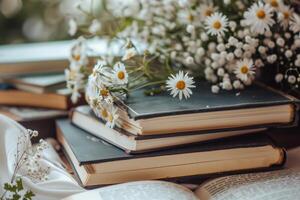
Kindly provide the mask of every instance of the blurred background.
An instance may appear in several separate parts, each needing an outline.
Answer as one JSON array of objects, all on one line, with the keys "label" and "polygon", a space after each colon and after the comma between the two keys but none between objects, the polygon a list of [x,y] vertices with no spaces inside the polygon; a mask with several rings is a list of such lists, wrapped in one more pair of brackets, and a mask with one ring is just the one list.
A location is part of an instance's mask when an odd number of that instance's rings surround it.
[{"label": "blurred background", "polygon": [[68,31],[68,24],[70,19],[74,18],[78,21],[84,21],[87,17],[84,13],[84,9],[93,9],[97,13],[101,8],[100,0],[0,0],[0,44],[14,43],[35,42],[57,40],[61,40],[69,38]]}]

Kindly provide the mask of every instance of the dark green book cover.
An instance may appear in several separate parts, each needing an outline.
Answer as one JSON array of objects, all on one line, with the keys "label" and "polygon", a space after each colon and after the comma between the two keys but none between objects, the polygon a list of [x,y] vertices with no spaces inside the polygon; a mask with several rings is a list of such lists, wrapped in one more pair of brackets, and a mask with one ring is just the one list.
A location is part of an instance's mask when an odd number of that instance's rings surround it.
[{"label": "dark green book cover", "polygon": [[206,82],[197,82],[197,88],[193,89],[193,94],[190,99],[180,101],[178,98],[173,98],[166,92],[153,96],[145,96],[145,90],[141,89],[130,93],[124,104],[122,104],[127,110],[129,116],[135,120],[156,117],[184,114],[227,110],[231,110],[245,108],[252,108],[296,103],[296,100],[288,97],[278,92],[261,85],[255,84],[242,91],[235,91],[237,90],[227,91],[222,90],[218,95],[211,92],[211,85]]},{"label": "dark green book cover", "polygon": [[153,157],[158,156],[178,154],[194,152],[201,152],[217,150],[237,148],[257,147],[269,145],[274,145],[270,139],[264,134],[244,135],[240,137],[235,137],[222,139],[206,143],[184,146],[186,147],[175,148],[167,150],[162,150],[154,152],[133,155],[125,153],[124,151],[114,146],[109,144],[103,140],[99,139],[88,133],[78,128],[71,124],[70,120],[66,119],[56,120],[57,127],[60,131],[80,164],[81,165],[95,163],[110,162],[108,161],[121,160],[132,159],[144,157]]}]

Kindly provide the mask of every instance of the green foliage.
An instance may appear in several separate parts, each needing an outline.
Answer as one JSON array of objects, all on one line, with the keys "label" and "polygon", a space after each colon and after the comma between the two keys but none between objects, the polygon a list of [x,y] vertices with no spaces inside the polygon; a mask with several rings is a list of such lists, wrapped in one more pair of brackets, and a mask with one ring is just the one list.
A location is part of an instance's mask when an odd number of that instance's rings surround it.
[{"label": "green foliage", "polygon": [[[30,191],[24,191],[23,182],[21,178],[18,178],[15,183],[5,183],[4,186],[4,192],[2,196],[1,195],[0,200],[33,200],[31,199],[35,196],[33,192],[29,190]],[[7,193],[11,193],[11,198],[7,198],[6,195]],[[23,194],[23,198],[22,196]]]}]

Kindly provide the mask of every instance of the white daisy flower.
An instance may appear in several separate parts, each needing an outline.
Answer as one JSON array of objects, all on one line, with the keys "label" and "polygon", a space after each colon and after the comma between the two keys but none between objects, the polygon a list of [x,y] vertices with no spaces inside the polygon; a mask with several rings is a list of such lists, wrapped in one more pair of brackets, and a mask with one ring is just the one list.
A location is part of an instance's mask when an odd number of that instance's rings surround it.
[{"label": "white daisy flower", "polygon": [[177,14],[177,17],[180,24],[186,25],[191,24],[196,26],[197,24],[199,27],[199,18],[198,13],[193,10],[187,9],[180,9]]},{"label": "white daisy flower", "polygon": [[113,70],[114,78],[118,84],[127,84],[128,82],[128,73],[126,71],[125,65],[123,63],[119,62],[117,62],[114,66]]},{"label": "white daisy flower", "polygon": [[289,6],[282,5],[281,7],[280,5],[280,9],[278,15],[278,19],[280,23],[281,26],[286,30],[288,27],[293,15],[293,9],[289,8],[291,7]]},{"label": "white daisy flower", "polygon": [[137,55],[137,52],[135,48],[134,47],[126,49],[124,56],[122,57],[122,61],[125,61],[130,59]]},{"label": "white daisy flower", "polygon": [[298,14],[294,13],[290,22],[290,30],[294,32],[295,33],[300,32],[300,16]]},{"label": "white daisy flower", "polygon": [[201,14],[200,16],[200,20],[203,21],[208,17],[212,15],[215,11],[216,13],[217,8],[218,7],[216,7],[211,3],[207,4],[209,3],[202,3],[204,4],[200,4],[199,9],[199,13]]},{"label": "white daisy flower", "polygon": [[236,68],[234,72],[236,75],[236,77],[245,82],[250,78],[251,79],[255,73],[255,69],[253,64],[253,60],[251,59],[244,59],[239,61],[238,61],[236,65]]},{"label": "white daisy flower", "polygon": [[206,18],[205,23],[205,29],[207,29],[208,34],[213,35],[224,35],[224,32],[228,31],[227,26],[228,28],[228,18],[220,13],[217,12]]},{"label": "white daisy flower", "polygon": [[270,26],[271,26],[276,22],[272,19],[273,15],[273,11],[272,7],[268,4],[264,4],[261,2],[257,2],[259,3],[255,3],[244,13],[245,23],[248,26],[250,26],[251,31],[255,33],[263,34],[265,32],[270,30]]},{"label": "white daisy flower", "polygon": [[101,30],[102,25],[101,22],[96,19],[94,19],[88,29],[91,34],[97,34],[97,32]]},{"label": "white daisy flower", "polygon": [[183,71],[179,71],[175,76],[173,75],[172,74],[166,82],[167,86],[166,86],[171,93],[172,96],[175,97],[178,95],[179,95],[179,99],[181,100],[183,96],[187,99],[188,98],[189,98],[192,93],[191,89],[189,88],[195,88],[195,85],[193,85],[194,83],[193,78],[188,76],[188,73],[184,74],[184,72]]},{"label": "white daisy flower", "polygon": [[103,84],[109,86],[113,85],[112,84],[112,76],[111,69],[108,67],[106,62],[104,61],[99,60],[95,66],[94,66],[92,74],[90,75],[91,81],[94,81],[96,85],[100,85]]},{"label": "white daisy flower", "polygon": [[71,63],[74,63],[78,65],[86,65],[88,63],[88,59],[86,53],[86,40],[82,37],[81,37],[77,39],[75,43],[71,48],[71,52],[70,57],[69,59]]},{"label": "white daisy flower", "polygon": [[110,128],[114,128],[114,127],[116,123],[116,121],[119,117],[118,113],[117,115],[118,110],[117,107],[113,106],[110,106],[112,107],[108,110],[110,111],[107,111],[106,122],[106,126]]},{"label": "white daisy flower", "polygon": [[273,9],[278,10],[279,9],[282,4],[283,6],[283,4],[282,0],[265,0],[265,3],[269,4]]}]

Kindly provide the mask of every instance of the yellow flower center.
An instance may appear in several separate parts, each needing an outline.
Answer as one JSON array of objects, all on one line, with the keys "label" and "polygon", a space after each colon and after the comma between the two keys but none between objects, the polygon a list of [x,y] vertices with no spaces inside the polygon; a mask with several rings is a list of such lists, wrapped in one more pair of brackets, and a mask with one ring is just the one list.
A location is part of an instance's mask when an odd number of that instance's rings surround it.
[{"label": "yellow flower center", "polygon": [[106,119],[108,117],[108,113],[106,109],[104,107],[101,111],[101,113],[102,117]]},{"label": "yellow flower center", "polygon": [[289,19],[290,15],[290,13],[288,12],[283,12],[283,14],[285,19]]},{"label": "yellow flower center", "polygon": [[109,92],[107,89],[101,89],[100,91],[100,95],[103,96],[108,96]]},{"label": "yellow flower center", "polygon": [[75,61],[79,61],[81,57],[80,54],[73,54],[73,58]]},{"label": "yellow flower center", "polygon": [[109,113],[107,121],[108,120],[110,122],[114,121],[113,120],[113,116],[114,115],[110,114]]},{"label": "yellow flower center", "polygon": [[271,0],[271,2],[270,3],[272,7],[276,7],[276,9],[279,5],[277,0]]},{"label": "yellow flower center", "polygon": [[194,20],[194,16],[191,14],[188,15],[188,20],[191,22],[195,21]]},{"label": "yellow flower center", "polygon": [[204,15],[207,17],[212,15],[213,11],[213,10],[208,8],[205,12]]},{"label": "yellow flower center", "polygon": [[223,26],[222,25],[220,21],[215,21],[213,24],[213,28],[218,29],[219,29]]},{"label": "yellow flower center", "polygon": [[249,70],[248,66],[244,65],[245,66],[242,66],[240,70],[242,74],[246,74],[250,71]]},{"label": "yellow flower center", "polygon": [[266,14],[264,10],[260,9],[261,10],[258,10],[256,14],[259,19],[264,19],[266,16]]},{"label": "yellow flower center", "polygon": [[177,89],[181,90],[185,89],[186,85],[184,81],[182,80],[181,80],[177,82],[176,87]]},{"label": "yellow flower center", "polygon": [[119,71],[117,75],[120,80],[123,80],[125,77],[125,73],[123,71]]}]

